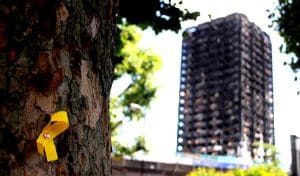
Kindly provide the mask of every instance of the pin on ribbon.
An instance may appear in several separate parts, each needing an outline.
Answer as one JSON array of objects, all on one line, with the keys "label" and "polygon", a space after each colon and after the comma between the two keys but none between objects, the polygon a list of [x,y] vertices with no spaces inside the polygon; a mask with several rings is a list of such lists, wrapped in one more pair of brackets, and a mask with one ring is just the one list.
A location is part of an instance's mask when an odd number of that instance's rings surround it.
[{"label": "pin on ribbon", "polygon": [[44,128],[36,141],[37,145],[38,153],[42,154],[44,156],[45,153],[46,157],[46,158],[48,162],[57,160],[58,158],[54,141],[54,138],[63,132],[69,127],[69,123],[67,113],[66,111],[60,111],[51,115],[51,117],[50,121]]}]

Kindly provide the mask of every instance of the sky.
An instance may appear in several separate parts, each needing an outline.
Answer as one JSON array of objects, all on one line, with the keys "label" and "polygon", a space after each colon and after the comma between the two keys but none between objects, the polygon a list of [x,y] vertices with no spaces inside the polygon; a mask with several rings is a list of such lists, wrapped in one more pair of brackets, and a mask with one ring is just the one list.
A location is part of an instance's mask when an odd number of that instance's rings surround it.
[{"label": "sky", "polygon": [[[271,23],[268,17],[267,9],[273,10],[276,4],[275,0],[202,0],[183,0],[183,6],[192,11],[200,11],[200,17],[195,21],[184,22],[182,28],[185,29],[209,21],[209,13],[213,19],[226,16],[236,12],[245,14],[249,20],[257,25],[264,31],[270,35],[272,44],[273,66],[274,107],[275,129],[275,144],[280,154],[280,159],[286,167],[290,162],[290,135],[293,134],[300,136],[300,132],[298,116],[300,116],[300,96],[297,95],[297,91],[300,90],[300,83],[294,81],[295,73],[287,66],[283,65],[284,61],[288,61],[290,56],[280,53],[278,48],[283,41],[274,29],[267,26]],[[129,124],[122,129],[122,136],[124,140],[128,140],[139,131],[146,138],[150,151],[147,156],[141,155],[144,159],[165,162],[172,162],[180,160],[176,155],[177,121],[178,110],[180,69],[182,32],[176,33],[169,31],[164,32],[156,36],[152,30],[149,29],[143,32],[143,36],[140,43],[140,47],[150,48],[161,57],[163,62],[162,69],[156,73],[156,77],[159,87],[156,98],[151,104],[151,109],[145,111],[145,120],[137,124]]]}]

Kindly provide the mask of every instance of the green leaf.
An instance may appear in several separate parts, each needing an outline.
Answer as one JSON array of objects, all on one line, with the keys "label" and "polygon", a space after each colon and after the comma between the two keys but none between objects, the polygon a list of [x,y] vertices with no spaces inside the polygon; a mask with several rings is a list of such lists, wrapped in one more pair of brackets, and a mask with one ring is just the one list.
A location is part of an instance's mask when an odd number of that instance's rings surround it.
[{"label": "green leaf", "polygon": [[119,11],[118,22],[124,21],[128,24],[138,25],[141,29],[145,29],[149,27],[153,29],[155,33],[159,33],[165,30],[169,30],[177,32],[181,29],[181,22],[188,20],[194,20],[201,14],[198,12],[191,12],[185,9],[183,10],[176,5],[183,5],[181,0],[178,4],[165,1],[157,0],[119,0]]},{"label": "green leaf", "polygon": [[[131,146],[127,146],[118,142],[117,133],[118,135],[118,129],[125,121],[130,120],[138,121],[144,117],[146,112],[145,110],[150,106],[150,102],[155,98],[155,94],[158,87],[153,75],[161,68],[161,58],[150,49],[139,48],[138,44],[141,38],[141,29],[134,25],[118,25],[118,34],[119,38],[118,42],[120,42],[116,51],[116,55],[120,58],[120,62],[115,62],[115,78],[119,78],[125,75],[129,75],[132,82],[118,97],[111,97],[110,106],[111,125],[112,133],[112,144],[114,149],[113,156],[121,156],[125,155],[130,156],[134,153],[141,150],[146,151],[144,138],[139,137],[135,140],[135,144]],[[130,107],[132,103],[138,104],[141,108],[141,110],[135,110]]]}]

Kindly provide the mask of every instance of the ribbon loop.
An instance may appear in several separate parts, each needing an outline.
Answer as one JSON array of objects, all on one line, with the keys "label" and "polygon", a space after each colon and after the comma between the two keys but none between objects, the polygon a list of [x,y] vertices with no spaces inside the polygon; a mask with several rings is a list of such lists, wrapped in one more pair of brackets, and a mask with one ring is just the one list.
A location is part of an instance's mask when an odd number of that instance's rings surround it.
[{"label": "ribbon loop", "polygon": [[67,112],[63,111],[59,111],[51,115],[51,117],[50,121],[44,128],[36,141],[37,145],[38,153],[42,154],[43,156],[45,152],[45,154],[48,162],[53,161],[58,159],[56,148],[54,142],[54,138],[60,134],[64,131],[69,127],[69,123],[68,119]]}]

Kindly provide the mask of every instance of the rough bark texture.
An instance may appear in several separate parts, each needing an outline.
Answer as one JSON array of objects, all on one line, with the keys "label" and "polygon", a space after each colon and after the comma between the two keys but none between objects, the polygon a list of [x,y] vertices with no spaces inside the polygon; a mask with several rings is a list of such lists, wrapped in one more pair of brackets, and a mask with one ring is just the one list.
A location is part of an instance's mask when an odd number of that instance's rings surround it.
[{"label": "rough bark texture", "polygon": [[[113,55],[114,7],[113,0],[66,0],[62,1],[54,0],[37,0],[17,1],[0,1],[0,143],[0,175],[97,175],[104,176],[111,175],[110,151],[111,151],[108,107],[109,93],[112,82],[113,70],[111,59]],[[68,112],[70,127],[55,139],[59,160],[48,163],[44,157],[37,153],[36,140],[42,129],[49,121],[50,114],[63,109]]]}]

